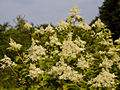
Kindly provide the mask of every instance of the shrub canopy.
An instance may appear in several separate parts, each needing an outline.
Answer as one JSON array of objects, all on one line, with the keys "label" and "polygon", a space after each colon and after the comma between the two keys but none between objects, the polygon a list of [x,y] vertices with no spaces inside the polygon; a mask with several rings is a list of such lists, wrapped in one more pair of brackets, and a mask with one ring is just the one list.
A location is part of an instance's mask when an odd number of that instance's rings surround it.
[{"label": "shrub canopy", "polygon": [[120,71],[119,73],[120,65],[120,39],[119,39],[115,41],[116,45],[114,45],[112,40],[111,37],[111,33],[109,29],[107,29],[105,24],[101,22],[100,18],[93,24],[90,26],[86,23],[85,19],[83,19],[78,15],[80,12],[77,7],[76,4],[70,11],[69,16],[66,22],[62,20],[58,22],[56,27],[51,27],[53,26],[49,25],[45,28],[41,27],[40,29],[34,28],[29,24],[25,22],[24,29],[29,30],[33,30],[31,36],[32,34],[32,43],[30,47],[26,51],[22,52],[20,52],[22,46],[21,44],[17,44],[12,38],[10,39],[9,48],[6,49],[8,49],[12,52],[16,52],[17,56],[13,59],[12,59],[6,55],[5,55],[3,59],[1,59],[2,66],[0,67],[3,69],[10,68],[13,72],[15,76],[16,80],[17,78],[19,82],[19,88],[24,89],[22,88],[37,89],[44,89],[51,90],[58,89],[67,90],[71,89],[74,90],[101,88],[101,89],[106,88],[110,89],[113,88],[117,89],[119,88],[120,80]]}]

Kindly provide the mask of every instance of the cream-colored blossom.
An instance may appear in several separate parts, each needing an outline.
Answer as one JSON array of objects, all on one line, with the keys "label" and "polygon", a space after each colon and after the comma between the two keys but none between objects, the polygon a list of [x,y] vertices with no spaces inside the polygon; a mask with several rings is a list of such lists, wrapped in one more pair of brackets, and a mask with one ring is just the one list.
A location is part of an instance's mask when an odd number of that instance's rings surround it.
[{"label": "cream-colored blossom", "polygon": [[100,43],[100,44],[105,45],[113,45],[112,39],[108,39],[108,40],[103,39]]},{"label": "cream-colored blossom", "polygon": [[56,44],[57,45],[61,45],[60,41],[59,43],[58,40],[56,32],[55,34],[52,34],[54,35],[49,37],[50,39],[50,44],[52,45]]},{"label": "cream-colored blossom", "polygon": [[87,24],[85,19],[82,20],[84,21],[79,22],[76,26],[76,27],[81,28],[83,28],[85,30],[90,30],[92,28]]},{"label": "cream-colored blossom", "polygon": [[73,33],[71,32],[69,33],[68,34],[68,40],[71,41],[72,41],[72,39]]},{"label": "cream-colored blossom", "polygon": [[41,26],[39,31],[39,29],[35,29],[35,34],[44,34],[45,33],[45,29],[42,27]]},{"label": "cream-colored blossom", "polygon": [[115,80],[114,82],[115,77],[116,77],[114,73],[113,74],[108,71],[109,70],[102,69],[102,72],[98,75],[96,75],[98,76],[94,78],[89,81],[88,80],[88,84],[92,84],[93,87],[112,87],[112,85],[115,85]]},{"label": "cream-colored blossom", "polygon": [[101,38],[105,38],[103,37],[105,36],[103,31],[96,33],[97,37],[98,35],[97,39]]},{"label": "cream-colored blossom", "polygon": [[82,55],[81,58],[78,59],[77,67],[80,67],[82,69],[89,68],[89,64]]},{"label": "cream-colored blossom", "polygon": [[120,51],[119,47],[118,49],[114,47],[112,47],[108,50],[115,53],[116,51]]},{"label": "cream-colored blossom", "polygon": [[83,75],[78,73],[77,71],[73,70],[72,69],[70,66],[67,66],[65,71],[64,72],[60,77],[59,75],[59,79],[68,80],[72,80],[70,81],[77,82],[82,81]]},{"label": "cream-colored blossom", "polygon": [[115,43],[120,44],[120,38],[116,40],[115,39]]},{"label": "cream-colored blossom", "polygon": [[70,24],[62,20],[64,19],[61,19],[61,21],[57,23],[57,27],[55,28],[59,31],[62,31],[68,29],[69,25]]},{"label": "cream-colored blossom", "polygon": [[88,30],[92,28],[87,24],[85,19],[83,19],[83,23],[84,27],[83,29]]},{"label": "cream-colored blossom", "polygon": [[56,76],[59,75],[59,79],[67,80],[71,80],[72,81],[77,82],[81,81],[83,76],[81,75],[83,74],[80,74],[76,71],[72,69],[73,68],[69,66],[65,63],[64,62],[63,58],[62,57],[60,61],[56,63],[56,66],[53,66],[50,72],[48,73],[51,74],[52,74]]},{"label": "cream-colored blossom", "polygon": [[120,70],[120,63],[116,64],[119,66],[117,66]]},{"label": "cream-colored blossom", "polygon": [[96,27],[94,26],[98,27],[103,28],[105,27],[105,24],[100,21],[102,20],[98,19],[93,25],[92,23],[92,27]]},{"label": "cream-colored blossom", "polygon": [[55,31],[51,25],[50,24],[45,28],[45,32],[50,32],[51,33],[55,32]]},{"label": "cream-colored blossom", "polygon": [[74,43],[83,48],[85,47],[86,42],[80,39],[79,35],[75,40]]},{"label": "cream-colored blossom", "polygon": [[29,70],[30,68],[29,73],[28,77],[29,75],[32,79],[39,76],[39,75],[44,73],[44,71],[39,68],[36,67],[35,64],[30,64]]},{"label": "cream-colored blossom", "polygon": [[115,52],[112,60],[115,62],[119,62],[120,61],[120,57],[119,54],[116,53]]},{"label": "cream-colored blossom", "polygon": [[92,65],[94,64],[96,64],[92,61],[96,59],[91,55],[92,54],[86,53],[85,57],[87,62],[90,62],[88,63]]},{"label": "cream-colored blossom", "polygon": [[108,50],[110,51],[100,51],[97,53],[102,54],[107,54],[114,55],[115,52]]},{"label": "cream-colored blossom", "polygon": [[35,41],[36,40],[32,39],[32,44],[30,48],[28,50],[28,57],[34,61],[36,61],[42,59],[42,55],[46,55],[45,51],[47,50],[40,45],[36,45]]},{"label": "cream-colored blossom", "polygon": [[76,14],[76,19],[81,19],[81,16],[77,15]]},{"label": "cream-colored blossom", "polygon": [[106,51],[100,51],[97,53],[102,54],[106,54]]},{"label": "cream-colored blossom", "polygon": [[53,51],[50,53],[54,55],[59,53],[59,51],[57,50]]},{"label": "cream-colored blossom", "polygon": [[[15,62],[11,61],[11,57],[10,59],[7,55],[4,55],[4,58],[0,60],[5,64],[2,64],[1,68],[5,69],[3,68],[8,67],[16,65]],[[7,64],[7,65],[6,66],[6,64]]]},{"label": "cream-colored blossom", "polygon": [[72,33],[68,33],[68,40],[65,40],[62,45],[61,47],[62,51],[63,52],[59,53],[59,55],[64,57],[65,58],[69,57],[69,56],[73,58],[76,58],[76,55],[82,51],[86,50],[85,49],[84,47],[81,47],[78,45],[73,41],[72,40],[72,34],[74,33],[70,32]]},{"label": "cream-colored blossom", "polygon": [[31,25],[27,22],[26,21],[24,27],[28,29],[32,28],[32,25]]},{"label": "cream-colored blossom", "polygon": [[62,51],[59,55],[64,57],[65,58],[69,57],[69,56],[73,58],[76,58],[76,55],[80,52],[85,50],[85,48],[81,48],[76,44],[72,41],[70,40],[65,40],[62,45],[62,47],[61,45]]},{"label": "cream-colored blossom", "polygon": [[10,43],[8,44],[11,46],[6,49],[17,51],[18,49],[19,51],[22,46],[21,44],[17,44],[11,37],[10,39]]},{"label": "cream-colored blossom", "polygon": [[[100,51],[97,53],[102,54],[106,54],[115,55],[116,53],[116,51],[120,51],[120,49],[114,48],[116,47],[112,47],[107,51]],[[105,43],[104,43],[104,44],[108,45]]]},{"label": "cream-colored blossom", "polygon": [[113,61],[109,59],[105,56],[103,60],[103,62],[98,66],[102,67],[107,68],[105,69],[111,68],[112,64],[113,66]]},{"label": "cream-colored blossom", "polygon": [[84,28],[83,22],[79,22],[76,26],[76,27],[80,28]]},{"label": "cream-colored blossom", "polygon": [[72,9],[70,9],[70,13],[69,14],[70,16],[74,16],[81,13],[80,12],[78,9],[78,5],[77,7],[76,3]]},{"label": "cream-colored blossom", "polygon": [[8,66],[6,64],[2,64],[1,62],[1,67],[0,68],[4,69]]},{"label": "cream-colored blossom", "polygon": [[67,65],[68,64],[64,63],[64,59],[61,57],[60,61],[56,63],[56,66],[53,66],[50,72],[47,73],[52,74],[56,76],[57,75],[61,75],[64,70],[66,69]]},{"label": "cream-colored blossom", "polygon": [[48,42],[46,42],[45,45],[50,45],[50,43]]}]

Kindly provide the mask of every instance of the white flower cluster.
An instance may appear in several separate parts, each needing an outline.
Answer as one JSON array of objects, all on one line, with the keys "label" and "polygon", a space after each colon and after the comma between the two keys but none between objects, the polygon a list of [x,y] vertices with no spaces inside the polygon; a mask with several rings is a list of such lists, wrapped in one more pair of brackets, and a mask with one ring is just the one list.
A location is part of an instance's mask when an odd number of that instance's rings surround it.
[{"label": "white flower cluster", "polygon": [[115,43],[120,44],[120,38],[116,40],[115,39]]},{"label": "white flower cluster", "polygon": [[116,52],[113,57],[113,61],[117,63],[117,66],[120,70],[120,57]]},{"label": "white flower cluster", "polygon": [[103,31],[96,33],[97,37],[98,35],[97,39],[102,38],[105,36]]},{"label": "white flower cluster", "polygon": [[109,59],[105,56],[102,63],[98,66],[103,67],[105,67],[107,69],[111,68],[112,64],[113,66],[113,61]]},{"label": "white flower cluster", "polygon": [[42,59],[42,55],[46,55],[45,51],[47,50],[45,49],[40,45],[39,46],[35,44],[35,40],[33,38],[32,40],[32,44],[30,48],[28,50],[28,56],[32,61],[36,61]]},{"label": "white flower cluster", "polygon": [[[1,68],[5,69],[3,68],[8,67],[16,65],[15,62],[11,61],[11,59],[5,55],[4,54],[4,58],[0,60],[5,63],[3,64],[2,64]],[[6,64],[7,64],[7,65],[6,66]]]},{"label": "white flower cluster", "polygon": [[78,82],[82,81],[83,75],[78,73],[77,71],[73,70],[72,69],[70,66],[67,66],[66,69],[60,77],[59,75],[59,79],[68,80],[70,80],[74,82]]},{"label": "white flower cluster", "polygon": [[72,38],[73,34],[71,31],[69,34],[68,32],[68,40],[71,40],[72,42]]},{"label": "white flower cluster", "polygon": [[78,5],[77,7],[76,3],[72,9],[70,9],[70,13],[69,14],[70,16],[74,16],[81,13],[80,12],[78,9]]},{"label": "white flower cluster", "polygon": [[115,52],[108,50],[110,51],[100,51],[97,53],[102,54],[107,54],[114,55]]},{"label": "white flower cluster", "polygon": [[31,25],[27,22],[26,21],[24,27],[28,29],[32,28],[32,25]]},{"label": "white flower cluster", "polygon": [[51,25],[49,23],[48,27],[45,28],[45,32],[50,32],[51,33],[55,32],[55,31]]},{"label": "white flower cluster", "polygon": [[[76,55],[82,51],[84,51],[85,50],[84,45],[87,43],[83,41],[78,37],[75,41],[72,41],[72,34],[74,33],[68,33],[68,40],[64,40],[64,41],[61,47],[62,51],[59,55],[64,57],[65,58],[69,57],[69,56],[73,58],[76,58]],[[81,47],[80,48],[80,46],[81,46]]]},{"label": "white flower cluster", "polygon": [[88,84],[92,84],[93,87],[112,87],[113,84],[115,84],[114,78],[117,77],[113,74],[115,73],[111,74],[108,70],[102,69],[102,71],[98,76],[93,79],[91,79],[88,83]]},{"label": "white flower cluster", "polygon": [[54,55],[59,53],[59,51],[57,50],[55,50],[50,53]]},{"label": "white flower cluster", "polygon": [[85,30],[88,30],[92,28],[86,23],[85,18],[83,22],[79,22],[76,26],[79,28],[81,28]]},{"label": "white flower cluster", "polygon": [[85,46],[86,42],[80,39],[79,35],[75,40],[74,43],[83,48],[85,48]]},{"label": "white flower cluster", "polygon": [[81,58],[78,59],[77,67],[80,67],[82,69],[89,68],[89,64],[82,55]]},{"label": "white flower cluster", "polygon": [[120,49],[113,47],[114,48],[111,47],[109,51],[116,53],[114,52],[119,51],[120,51]]},{"label": "white flower cluster", "polygon": [[100,44],[105,45],[113,45],[112,39],[108,39],[108,40],[103,39],[100,43]]},{"label": "white flower cluster", "polygon": [[81,75],[83,74],[80,74],[76,71],[71,68],[73,67],[68,66],[65,62],[64,64],[64,60],[62,57],[60,61],[56,63],[56,66],[53,66],[50,72],[48,73],[51,74],[52,74],[56,76],[57,75],[59,75],[59,79],[67,80],[71,80],[72,81],[77,82],[81,81],[83,76]]},{"label": "white flower cluster", "polygon": [[39,76],[39,75],[44,73],[44,71],[39,68],[36,68],[35,64],[30,64],[29,70],[30,68],[29,73],[28,77],[29,75],[32,79]]},{"label": "white flower cluster", "polygon": [[86,48],[81,48],[76,44],[72,41],[70,40],[65,40],[62,45],[62,47],[61,45],[62,51],[59,55],[64,57],[65,58],[69,57],[69,56],[73,58],[76,58],[76,55],[82,51],[86,50],[84,49]]},{"label": "white flower cluster", "polygon": [[66,22],[61,19],[61,21],[57,23],[57,27],[56,28],[59,32],[65,30],[67,30],[70,24]]},{"label": "white flower cluster", "polygon": [[17,44],[11,37],[10,39],[10,44],[9,42],[10,47],[6,49],[17,51],[18,49],[19,51],[22,46],[21,44]]},{"label": "white flower cluster", "polygon": [[104,28],[105,26],[105,24],[101,22],[101,21],[98,17],[98,19],[93,25],[92,23],[92,27],[96,27],[95,26],[100,28]]},{"label": "white flower cluster", "polygon": [[76,14],[76,19],[78,19],[78,20],[82,18],[81,16],[77,15]]},{"label": "white flower cluster", "polygon": [[55,32],[55,31],[51,25],[49,23],[48,25],[45,29],[42,27],[40,27],[40,30],[36,28],[35,29],[35,34],[44,34],[46,32],[50,32],[51,33]]},{"label": "white flower cluster", "polygon": [[115,62],[119,62],[120,60],[120,56],[116,53],[114,53],[113,60]]},{"label": "white flower cluster", "polygon": [[49,37],[50,41],[50,45],[55,45],[53,44],[60,45],[61,45],[60,41],[59,43],[58,40],[56,32],[55,34],[52,34],[54,35]]},{"label": "white flower cluster", "polygon": [[40,27],[40,30],[36,28],[35,29],[35,34],[44,34],[45,32],[44,28],[42,27]]},{"label": "white flower cluster", "polygon": [[119,68],[120,71],[120,64],[119,62],[117,67]]},{"label": "white flower cluster", "polygon": [[95,59],[91,54],[87,53],[86,52],[86,57],[87,61],[92,62],[93,62],[94,58]]},{"label": "white flower cluster", "polygon": [[116,49],[114,46],[112,49],[112,47],[107,51],[100,51],[97,53],[102,54],[106,54],[115,55],[116,53],[116,51],[120,51],[120,49]]}]

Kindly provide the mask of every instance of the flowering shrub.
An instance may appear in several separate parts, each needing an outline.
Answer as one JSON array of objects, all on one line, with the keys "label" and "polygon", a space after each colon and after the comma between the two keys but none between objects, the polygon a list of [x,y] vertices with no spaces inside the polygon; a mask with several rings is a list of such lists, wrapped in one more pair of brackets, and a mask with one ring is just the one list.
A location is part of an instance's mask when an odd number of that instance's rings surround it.
[{"label": "flowering shrub", "polygon": [[[103,24],[99,18],[92,26],[90,26],[86,23],[85,19],[83,19],[78,15],[80,12],[77,7],[76,4],[73,9],[70,10],[69,17],[68,17],[66,22],[62,20],[57,25],[55,28],[50,25],[46,28],[41,27],[40,30],[36,28],[33,28],[32,39],[32,43],[31,47],[24,52],[21,53],[20,50],[22,47],[22,45],[18,44],[12,39],[10,39],[10,44],[9,42],[10,47],[8,49],[17,53],[18,55],[15,60],[10,59],[9,57],[5,55],[5,56],[1,61],[2,65],[1,68],[4,69],[8,67],[12,70],[16,77],[19,81],[19,89],[21,86],[21,89],[26,88],[38,90],[37,89],[43,90],[41,89],[48,90],[69,90],[67,89],[74,90],[90,89],[91,90],[100,88],[103,89],[118,89],[120,84],[120,71],[119,73],[120,67],[120,39],[119,39],[114,42],[113,42],[111,38],[111,34],[110,30],[105,27],[104,22]],[[26,23],[24,28],[25,28],[29,30],[33,27],[27,23]],[[112,43],[116,43],[115,45]]]}]

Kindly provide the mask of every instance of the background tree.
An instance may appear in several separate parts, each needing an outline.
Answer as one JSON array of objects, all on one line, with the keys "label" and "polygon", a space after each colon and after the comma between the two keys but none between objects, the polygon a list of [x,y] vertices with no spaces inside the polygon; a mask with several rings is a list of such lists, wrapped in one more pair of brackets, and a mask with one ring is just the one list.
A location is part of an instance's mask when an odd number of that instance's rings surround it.
[{"label": "background tree", "polygon": [[[7,22],[2,25],[1,23],[0,26],[0,58],[1,58],[4,56],[2,55],[7,53],[5,52],[9,52],[9,51],[5,49],[9,46],[9,42],[10,38],[14,39],[14,40],[19,42],[17,43],[21,43],[25,48],[23,48],[23,50],[28,49],[31,44],[31,38],[30,31],[26,30],[24,27],[25,21],[24,17],[20,16],[19,15],[16,19],[16,23],[15,26],[8,25],[10,24]],[[9,53],[8,57],[9,56],[11,56],[14,54]]]},{"label": "background tree", "polygon": [[[10,38],[14,39],[14,40],[23,45],[22,51],[23,51],[30,47],[31,43],[31,37],[29,36],[32,36],[28,33],[31,32],[24,28],[24,26],[25,22],[24,17],[18,16],[16,19],[16,21],[15,26],[8,25],[10,24],[7,22],[3,24],[0,24],[0,59],[3,58],[4,53],[5,54],[8,56],[14,59],[16,58],[13,58],[16,54],[16,52],[11,52],[5,48],[8,48],[9,46]],[[14,87],[18,84],[17,83],[16,79],[13,79],[14,75],[15,76],[9,68],[6,68],[4,71],[0,69],[0,90],[6,90],[3,88],[8,88],[12,90],[15,90],[12,88],[16,88]],[[10,77],[11,76],[13,77]]]},{"label": "background tree", "polygon": [[1,23],[0,26],[0,32],[5,32],[6,31],[8,27],[10,27],[9,23],[7,22],[6,22],[2,25]]},{"label": "background tree", "polygon": [[99,12],[100,14],[99,18],[100,18],[102,22],[104,22],[111,31],[113,33],[112,38],[113,36],[113,40],[114,40],[120,37],[120,0],[106,0],[102,3],[104,4],[100,7],[99,8]]},{"label": "background tree", "polygon": [[26,17],[24,16],[19,15],[16,17],[16,21],[15,19],[14,21],[16,25],[15,26],[16,30],[23,30],[24,29],[24,25],[26,21],[24,18]]}]

